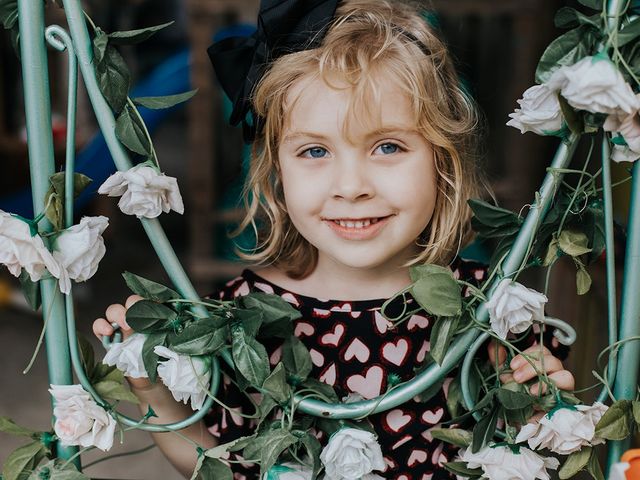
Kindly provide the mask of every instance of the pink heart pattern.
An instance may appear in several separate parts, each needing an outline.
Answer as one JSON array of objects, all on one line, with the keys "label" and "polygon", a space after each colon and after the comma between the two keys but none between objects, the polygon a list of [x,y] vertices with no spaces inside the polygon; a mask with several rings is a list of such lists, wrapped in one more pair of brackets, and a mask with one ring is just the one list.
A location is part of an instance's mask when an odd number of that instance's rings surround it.
[{"label": "pink heart pattern", "polygon": [[321,337],[320,342],[323,345],[330,345],[335,347],[339,345],[341,339],[345,332],[345,328],[343,324],[336,324],[332,332],[326,334]]},{"label": "pink heart pattern", "polygon": [[383,345],[381,355],[384,360],[397,366],[403,365],[409,354],[409,341],[403,337],[393,342],[389,342]]},{"label": "pink heart pattern", "polygon": [[344,353],[343,357],[345,361],[350,361],[355,357],[359,362],[364,363],[369,359],[370,355],[370,350],[359,338],[355,338],[349,345]]},{"label": "pink heart pattern", "polygon": [[346,383],[348,388],[353,392],[362,395],[363,398],[368,399],[374,398],[380,394],[382,390],[383,375],[384,373],[382,367],[375,365],[366,370],[365,376],[359,374],[353,375],[348,378]]}]

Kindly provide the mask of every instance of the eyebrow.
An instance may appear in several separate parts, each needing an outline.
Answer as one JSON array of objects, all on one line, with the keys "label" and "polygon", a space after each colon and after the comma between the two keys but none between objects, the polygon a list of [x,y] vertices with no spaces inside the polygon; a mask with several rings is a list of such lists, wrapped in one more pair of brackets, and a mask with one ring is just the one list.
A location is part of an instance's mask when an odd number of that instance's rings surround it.
[{"label": "eyebrow", "polygon": [[[417,128],[405,125],[390,125],[367,133],[366,138],[369,138],[388,135],[401,133],[402,134],[419,134]],[[304,137],[322,140],[327,140],[326,136],[319,133],[302,131],[298,132],[294,131],[286,135],[283,140],[283,143],[289,143],[299,138]]]}]

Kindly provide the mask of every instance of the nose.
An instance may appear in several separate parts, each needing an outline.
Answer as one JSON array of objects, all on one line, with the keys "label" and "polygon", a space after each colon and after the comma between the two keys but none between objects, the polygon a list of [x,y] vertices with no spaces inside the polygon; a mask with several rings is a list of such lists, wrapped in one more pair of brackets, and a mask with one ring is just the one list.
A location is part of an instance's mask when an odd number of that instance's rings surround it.
[{"label": "nose", "polygon": [[351,158],[343,160],[339,160],[334,163],[334,167],[331,192],[333,198],[353,201],[365,199],[373,197],[375,189],[371,180],[370,169],[365,161],[355,158]]}]

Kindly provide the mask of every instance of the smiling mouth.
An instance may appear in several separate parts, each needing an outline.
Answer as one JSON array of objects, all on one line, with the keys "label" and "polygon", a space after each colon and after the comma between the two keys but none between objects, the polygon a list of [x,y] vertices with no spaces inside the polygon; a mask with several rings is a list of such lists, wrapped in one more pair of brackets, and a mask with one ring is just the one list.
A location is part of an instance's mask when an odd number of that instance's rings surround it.
[{"label": "smiling mouth", "polygon": [[354,219],[327,219],[327,221],[331,222],[343,228],[356,230],[359,229],[364,229],[381,221],[391,216],[390,215],[383,217],[377,217]]}]

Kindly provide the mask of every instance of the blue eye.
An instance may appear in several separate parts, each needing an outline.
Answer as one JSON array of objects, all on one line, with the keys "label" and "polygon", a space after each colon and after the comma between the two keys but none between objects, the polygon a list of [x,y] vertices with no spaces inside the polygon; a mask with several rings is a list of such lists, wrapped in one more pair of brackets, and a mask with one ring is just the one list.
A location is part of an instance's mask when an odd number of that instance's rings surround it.
[{"label": "blue eye", "polygon": [[311,158],[322,158],[328,154],[326,153],[328,153],[326,149],[321,147],[312,147],[302,152],[302,156],[304,157]]},{"label": "blue eye", "polygon": [[382,144],[376,148],[376,152],[379,152],[378,151],[383,154],[386,155],[397,153],[400,149],[398,145],[393,143],[386,143]]}]

